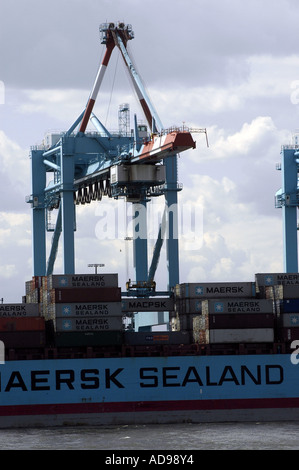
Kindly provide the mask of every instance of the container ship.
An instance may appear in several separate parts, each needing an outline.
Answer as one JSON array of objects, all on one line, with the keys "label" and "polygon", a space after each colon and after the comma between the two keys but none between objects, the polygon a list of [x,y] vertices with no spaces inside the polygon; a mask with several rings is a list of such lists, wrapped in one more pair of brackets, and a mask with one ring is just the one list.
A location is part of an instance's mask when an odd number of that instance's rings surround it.
[{"label": "container ship", "polygon": [[[148,97],[125,45],[134,37],[131,25],[107,23],[100,26],[101,42],[106,48],[86,108],[66,132],[47,136],[42,144],[31,148],[32,193],[26,200],[32,207],[33,277],[25,283],[25,293],[19,303],[0,305],[0,427],[21,427],[147,423],[165,423],[226,421],[299,420],[299,275],[297,266],[285,273],[257,273],[250,282],[180,283],[178,273],[177,218],[164,212],[149,270],[146,238],[139,235],[146,232],[146,206],[151,198],[165,196],[166,208],[177,209],[177,192],[182,189],[177,181],[177,154],[196,147],[191,132],[186,126],[165,130]],[[136,284],[129,282],[125,293],[121,291],[117,273],[93,274],[75,274],[74,241],[76,205],[102,200],[102,196],[124,199],[133,206],[133,219],[138,214],[138,236],[134,233],[133,242],[136,276]],[[129,108],[127,104],[119,106],[119,132],[108,131],[92,111],[111,55],[115,45],[119,49],[147,121],[146,125],[138,123],[135,115],[134,132],[129,125]],[[168,313],[166,331],[142,331],[133,324],[135,314],[143,311]],[[168,288],[166,292],[156,290],[154,278],[164,238],[167,245]],[[296,215],[291,188],[283,189],[277,196],[280,206]],[[60,236],[63,240],[63,274],[53,274]],[[46,251],[46,232],[53,232],[51,248]],[[89,121],[97,129],[93,132],[86,131]],[[297,162],[293,148],[289,157]],[[293,173],[297,185],[297,168]],[[297,244],[297,223],[294,238]],[[169,224],[166,231],[164,219]]]},{"label": "container ship", "polygon": [[156,423],[299,420],[299,274],[267,273],[255,275],[255,282],[178,284],[169,298],[151,297],[137,300],[137,304],[146,303],[169,308],[169,331],[131,331],[126,328],[126,320],[129,310],[136,307],[136,299],[124,298],[119,287],[117,274],[50,275],[34,277],[26,283],[26,293],[19,304],[0,304],[0,339],[5,347],[0,368],[0,427],[24,427],[145,423]]}]

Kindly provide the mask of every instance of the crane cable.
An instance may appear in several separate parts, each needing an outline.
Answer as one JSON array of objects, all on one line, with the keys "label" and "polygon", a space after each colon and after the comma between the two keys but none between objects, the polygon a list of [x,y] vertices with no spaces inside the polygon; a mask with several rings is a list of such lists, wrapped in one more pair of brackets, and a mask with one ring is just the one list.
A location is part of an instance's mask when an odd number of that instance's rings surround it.
[{"label": "crane cable", "polygon": [[105,122],[105,127],[107,127],[108,115],[109,115],[110,107],[112,99],[112,96],[114,89],[115,82],[117,69],[118,68],[118,64],[120,53],[118,53],[116,62],[114,74],[112,82],[112,84],[111,88],[109,101],[107,111]]}]

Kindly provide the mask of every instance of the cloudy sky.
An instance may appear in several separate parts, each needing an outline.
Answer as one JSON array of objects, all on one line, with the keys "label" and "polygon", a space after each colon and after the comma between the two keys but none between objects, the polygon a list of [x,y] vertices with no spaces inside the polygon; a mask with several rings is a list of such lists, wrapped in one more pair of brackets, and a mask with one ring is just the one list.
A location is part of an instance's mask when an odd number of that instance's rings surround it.
[{"label": "cloudy sky", "polygon": [[[36,0],[0,0],[0,217],[0,296],[7,302],[19,302],[25,291],[24,282],[32,277],[31,234],[31,209],[24,198],[31,193],[29,147],[41,143],[46,131],[67,130],[84,108],[103,53],[99,38],[99,25],[107,21],[123,21],[132,25],[136,38],[129,43],[129,49],[165,128],[174,125],[207,128],[209,141],[208,149],[203,134],[193,134],[198,147],[179,156],[179,181],[184,186],[178,197],[183,212],[187,212],[192,207],[196,214],[196,230],[181,236],[180,282],[237,281],[252,281],[256,272],[283,271],[282,212],[274,207],[274,195],[281,185],[281,173],[274,168],[280,160],[280,145],[291,143],[293,133],[299,126],[299,66],[298,37],[299,3],[295,0],[172,0],[152,0],[146,3],[139,0]],[[123,231],[116,240],[101,240],[99,235],[100,203],[93,203],[78,210],[76,241],[76,273],[91,272],[88,263],[104,263],[106,272],[119,272],[122,288],[128,276],[134,279],[129,241],[125,243]],[[141,115],[119,54],[115,49],[94,111],[108,128],[117,128],[118,105],[126,102]],[[158,289],[166,288],[165,255],[163,251],[157,276]],[[123,201],[110,202],[121,218],[125,210]],[[62,272],[60,254],[55,272]],[[155,221],[149,220],[150,231],[154,232]],[[154,215],[158,201],[153,201],[151,210]],[[150,254],[154,240],[149,240]]]}]

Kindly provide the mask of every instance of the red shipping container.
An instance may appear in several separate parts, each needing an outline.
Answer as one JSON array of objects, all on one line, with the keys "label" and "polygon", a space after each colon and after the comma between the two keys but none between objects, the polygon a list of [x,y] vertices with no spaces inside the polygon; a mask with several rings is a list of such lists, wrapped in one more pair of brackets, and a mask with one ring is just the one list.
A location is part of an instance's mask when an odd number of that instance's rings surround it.
[{"label": "red shipping container", "polygon": [[0,331],[4,332],[23,331],[43,331],[45,328],[45,322],[44,318],[40,317],[23,317],[19,318],[0,318]]},{"label": "red shipping container", "polygon": [[6,331],[4,332],[0,331],[0,340],[3,341],[6,350],[9,349],[34,348],[40,348],[45,346],[46,342],[46,336],[44,331]]},{"label": "red shipping container", "polygon": [[224,329],[259,328],[274,328],[274,314],[257,314],[209,314],[209,329]]},{"label": "red shipping container", "polygon": [[280,341],[287,342],[291,342],[295,340],[299,340],[299,328],[297,327],[289,328],[280,328],[278,332],[278,337]]},{"label": "red shipping container", "polygon": [[121,289],[117,287],[112,287],[110,288],[79,288],[53,289],[50,291],[51,295],[51,303],[74,302],[103,302],[101,301],[110,302],[121,302]]}]

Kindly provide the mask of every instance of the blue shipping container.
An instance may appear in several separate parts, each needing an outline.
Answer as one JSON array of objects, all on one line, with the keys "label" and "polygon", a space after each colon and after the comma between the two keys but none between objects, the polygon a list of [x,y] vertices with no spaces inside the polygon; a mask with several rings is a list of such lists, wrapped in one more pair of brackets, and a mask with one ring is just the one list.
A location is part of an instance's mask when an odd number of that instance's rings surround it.
[{"label": "blue shipping container", "polygon": [[280,311],[283,313],[294,313],[299,312],[299,299],[290,299],[286,300],[282,300],[280,303]]}]

